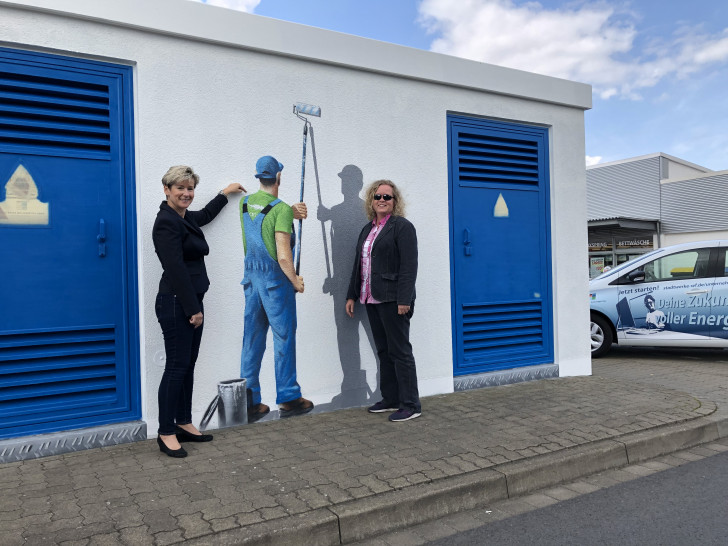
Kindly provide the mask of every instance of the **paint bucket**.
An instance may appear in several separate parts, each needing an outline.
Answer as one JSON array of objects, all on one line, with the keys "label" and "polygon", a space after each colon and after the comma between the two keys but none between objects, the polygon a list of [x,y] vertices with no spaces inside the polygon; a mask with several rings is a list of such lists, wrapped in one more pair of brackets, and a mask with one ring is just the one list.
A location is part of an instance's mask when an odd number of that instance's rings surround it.
[{"label": "paint bucket", "polygon": [[240,378],[218,382],[217,388],[218,394],[208,407],[202,419],[200,426],[200,430],[205,430],[217,408],[218,428],[222,428],[247,424],[247,406],[246,379]]}]

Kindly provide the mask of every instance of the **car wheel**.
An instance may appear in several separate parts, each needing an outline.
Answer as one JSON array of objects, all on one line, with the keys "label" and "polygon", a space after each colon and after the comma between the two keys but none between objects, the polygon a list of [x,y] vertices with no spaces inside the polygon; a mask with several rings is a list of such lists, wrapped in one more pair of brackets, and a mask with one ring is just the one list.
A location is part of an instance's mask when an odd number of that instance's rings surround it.
[{"label": "car wheel", "polygon": [[613,342],[613,337],[612,330],[607,320],[600,316],[596,315],[592,315],[591,318],[590,332],[591,342],[591,354],[593,358],[599,358],[608,352]]}]

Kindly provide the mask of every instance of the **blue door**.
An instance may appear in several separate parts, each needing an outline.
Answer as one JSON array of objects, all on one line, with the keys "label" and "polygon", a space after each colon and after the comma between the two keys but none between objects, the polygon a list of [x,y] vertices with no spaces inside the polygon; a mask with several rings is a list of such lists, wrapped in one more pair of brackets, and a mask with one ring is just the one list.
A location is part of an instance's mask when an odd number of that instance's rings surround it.
[{"label": "blue door", "polygon": [[128,67],[0,48],[0,249],[3,274],[0,280],[0,403],[0,437],[12,437],[138,419],[140,414],[133,164],[131,71]]},{"label": "blue door", "polygon": [[454,375],[462,375],[553,362],[548,164],[548,131],[542,128],[457,116],[448,116],[451,251],[452,309],[454,329]]}]

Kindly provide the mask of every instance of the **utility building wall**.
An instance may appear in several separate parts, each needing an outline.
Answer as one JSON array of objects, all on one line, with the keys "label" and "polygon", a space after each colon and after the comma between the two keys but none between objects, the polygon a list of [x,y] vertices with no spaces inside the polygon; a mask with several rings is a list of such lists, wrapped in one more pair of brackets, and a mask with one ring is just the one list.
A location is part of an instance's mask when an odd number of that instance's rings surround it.
[{"label": "utility building wall", "polygon": [[[354,320],[345,316],[344,303],[357,235],[365,222],[360,185],[379,179],[391,179],[400,186],[407,201],[407,216],[417,228],[420,249],[417,300],[411,334],[422,396],[453,391],[453,329],[451,314],[449,174],[447,120],[451,114],[547,128],[553,310],[554,362],[560,375],[589,374],[587,279],[585,268],[587,241],[583,110],[590,107],[590,86],[495,67],[178,0],[85,2],[38,0],[23,3],[0,1],[0,34],[3,46],[106,61],[133,67],[135,178],[126,190],[136,195],[138,280],[142,413],[152,435],[157,429],[157,388],[165,365],[164,344],[153,306],[162,269],[151,242],[151,229],[163,195],[161,177],[171,165],[190,164],[201,177],[192,210],[202,207],[230,182],[240,182],[251,192],[258,190],[254,172],[256,158],[269,153],[284,164],[280,197],[289,204],[298,201],[301,167],[302,123],[291,114],[294,102],[313,103],[322,107],[322,118],[312,118],[315,133],[309,137],[305,198],[310,218],[304,221],[301,271],[306,283],[305,293],[298,296],[298,379],[304,394],[324,410],[373,403],[378,386],[377,366],[362,307]],[[197,422],[214,393],[218,381],[239,377],[243,326],[243,253],[237,196],[233,196],[218,218],[204,229],[211,250],[206,262],[212,285],[205,298],[205,327],[196,373],[193,418]],[[273,406],[275,395],[271,338],[261,372],[263,401]],[[646,216],[659,203],[650,192],[634,199]],[[317,167],[320,183],[320,204],[314,174]]]}]

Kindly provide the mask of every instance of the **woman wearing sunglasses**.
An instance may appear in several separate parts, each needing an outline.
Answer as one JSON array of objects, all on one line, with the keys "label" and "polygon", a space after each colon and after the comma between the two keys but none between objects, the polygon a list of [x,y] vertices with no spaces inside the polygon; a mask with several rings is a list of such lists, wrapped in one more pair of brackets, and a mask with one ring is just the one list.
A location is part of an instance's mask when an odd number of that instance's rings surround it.
[{"label": "woman wearing sunglasses", "polygon": [[421,413],[415,362],[409,338],[410,320],[413,315],[418,256],[416,231],[412,223],[404,218],[405,205],[397,186],[389,180],[377,180],[366,189],[365,210],[369,221],[363,228],[358,239],[354,266],[347,294],[346,312],[349,317],[353,317],[355,301],[364,304],[368,315],[379,359],[381,400],[367,409],[371,413],[390,413],[389,420],[394,422],[405,421],[419,417]]}]

